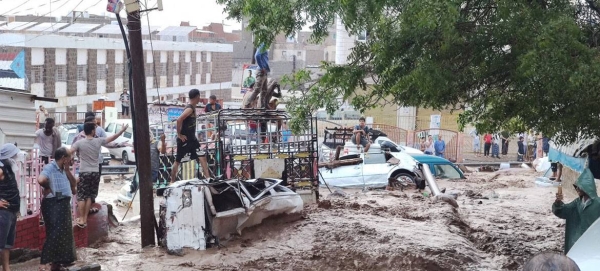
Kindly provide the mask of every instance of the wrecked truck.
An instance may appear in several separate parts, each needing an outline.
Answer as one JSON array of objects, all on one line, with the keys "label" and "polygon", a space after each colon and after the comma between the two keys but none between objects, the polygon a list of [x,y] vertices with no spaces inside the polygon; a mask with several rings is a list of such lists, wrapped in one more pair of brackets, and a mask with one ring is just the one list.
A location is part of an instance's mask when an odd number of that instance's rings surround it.
[{"label": "wrecked truck", "polygon": [[203,250],[207,248],[219,246],[219,240],[226,239],[232,234],[241,234],[242,230],[259,224],[266,218],[285,214],[287,219],[299,218],[304,207],[301,196],[286,187],[281,185],[282,179],[258,178],[260,179],[240,180],[209,181],[196,179],[176,182],[167,188],[164,193],[164,198],[160,206],[159,236],[163,236],[158,242],[170,252],[177,253],[184,248]]}]

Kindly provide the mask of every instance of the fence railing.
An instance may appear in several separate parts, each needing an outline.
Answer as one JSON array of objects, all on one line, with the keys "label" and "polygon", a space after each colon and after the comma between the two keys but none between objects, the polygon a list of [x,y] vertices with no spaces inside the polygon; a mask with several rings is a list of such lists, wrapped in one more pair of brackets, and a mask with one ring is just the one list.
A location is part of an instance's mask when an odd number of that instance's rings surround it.
[{"label": "fence railing", "polygon": [[[40,158],[35,155],[35,152],[32,157],[28,157],[24,162],[17,162],[18,170],[15,175],[18,183],[21,201],[21,211],[20,209],[21,216],[25,218],[38,215],[41,213],[41,204],[43,196],[43,189],[38,182],[38,178],[45,165]],[[76,199],[74,194],[72,197],[72,208],[73,218],[76,218]],[[71,167],[72,173],[75,174],[79,165],[78,163],[74,163]]]}]

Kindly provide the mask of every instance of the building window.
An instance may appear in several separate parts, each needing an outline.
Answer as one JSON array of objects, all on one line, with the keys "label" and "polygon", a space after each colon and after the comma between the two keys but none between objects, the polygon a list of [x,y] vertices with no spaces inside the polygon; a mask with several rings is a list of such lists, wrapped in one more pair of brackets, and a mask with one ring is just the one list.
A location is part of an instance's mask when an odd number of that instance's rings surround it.
[{"label": "building window", "polygon": [[167,76],[167,63],[160,63],[160,76]]},{"label": "building window", "polygon": [[365,30],[362,31],[358,34],[357,39],[359,41],[363,41],[363,42],[367,40],[368,36],[368,32]]},{"label": "building window", "polygon": [[185,73],[183,74],[191,74],[191,63],[187,62],[185,63],[184,64],[184,69]]},{"label": "building window", "polygon": [[298,57],[301,57],[302,56],[302,52],[300,51],[298,51],[297,54]]},{"label": "building window", "polygon": [[44,78],[43,71],[43,66],[32,66],[31,73],[31,77],[30,79],[31,83],[43,83],[43,76]]},{"label": "building window", "polygon": [[173,63],[173,69],[174,67],[173,75],[179,75],[180,67],[180,63]]},{"label": "building window", "polygon": [[87,81],[87,65],[78,65],[77,68],[77,80],[80,81]]},{"label": "building window", "polygon": [[108,71],[108,65],[104,64],[97,64],[97,80],[106,80],[107,75]]},{"label": "building window", "polygon": [[115,64],[115,78],[119,78],[123,76],[124,76],[124,67],[123,65],[125,64]]},{"label": "building window", "polygon": [[287,57],[287,51],[282,51],[282,56],[285,60]]},{"label": "building window", "polygon": [[66,82],[67,78],[67,70],[66,65],[58,65],[57,67],[56,65],[55,76],[55,80],[58,81],[62,82]]}]

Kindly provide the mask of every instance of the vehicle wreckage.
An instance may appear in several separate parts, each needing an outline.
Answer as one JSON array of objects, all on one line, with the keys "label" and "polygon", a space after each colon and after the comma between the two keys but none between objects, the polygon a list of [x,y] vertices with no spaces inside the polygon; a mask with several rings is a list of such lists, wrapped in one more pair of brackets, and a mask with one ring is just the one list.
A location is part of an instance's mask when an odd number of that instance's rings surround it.
[{"label": "vehicle wreckage", "polygon": [[[200,164],[196,169],[202,171],[201,178],[177,181],[164,189],[161,193],[164,197],[160,205],[159,242],[170,251],[176,252],[184,248],[190,248],[200,250],[219,245],[219,240],[234,234],[241,234],[242,229],[259,224],[265,219],[273,216],[284,215],[292,219],[300,216],[305,200],[310,198],[318,200],[317,161],[317,151],[316,120],[312,118],[307,120],[308,128],[305,132],[284,137],[281,125],[290,118],[285,111],[260,109],[226,109],[210,114],[198,116],[199,127],[206,126],[199,132],[207,135],[200,142]],[[251,123],[256,123],[256,129],[249,129]]]}]

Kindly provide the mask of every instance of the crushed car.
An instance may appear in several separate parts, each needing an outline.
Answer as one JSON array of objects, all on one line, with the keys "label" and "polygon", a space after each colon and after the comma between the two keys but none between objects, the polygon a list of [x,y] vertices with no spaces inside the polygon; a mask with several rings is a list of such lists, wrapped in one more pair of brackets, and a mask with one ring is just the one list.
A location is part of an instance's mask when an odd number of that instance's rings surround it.
[{"label": "crushed car", "polygon": [[281,215],[288,215],[288,218],[300,217],[304,205],[301,196],[281,184],[281,179],[260,178],[248,180],[231,180],[213,181],[196,179],[176,182],[167,188],[164,193],[164,198],[160,206],[160,217],[159,230],[161,237],[160,244],[171,252],[177,252],[184,248],[189,248],[201,250],[219,245],[219,240],[227,238],[232,234],[240,234],[243,229],[260,224],[265,218]]}]

